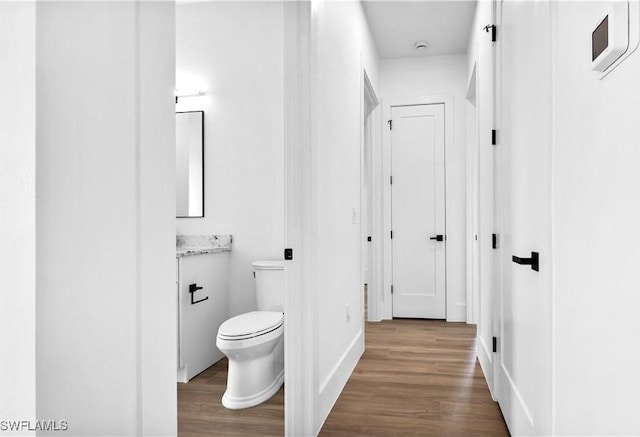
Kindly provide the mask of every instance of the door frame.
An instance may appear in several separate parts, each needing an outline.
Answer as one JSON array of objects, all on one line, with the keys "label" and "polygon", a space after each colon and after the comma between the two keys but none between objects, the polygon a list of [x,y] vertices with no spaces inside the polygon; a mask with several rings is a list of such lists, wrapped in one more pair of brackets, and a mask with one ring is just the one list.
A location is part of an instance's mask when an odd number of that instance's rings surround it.
[{"label": "door frame", "polygon": [[[391,119],[391,111],[393,107],[439,104],[444,104],[445,142],[445,167],[444,171],[445,181],[445,228],[447,230],[449,218],[446,212],[449,187],[447,183],[447,158],[448,150],[454,142],[454,110],[453,106],[454,98],[452,94],[432,94],[434,95],[411,96],[398,96],[385,99],[383,103],[383,119],[384,123],[383,130],[382,154],[383,168],[382,174],[383,196],[383,229],[384,251],[384,275],[382,295],[380,299],[383,303],[383,319],[393,319],[392,295],[391,290],[393,269],[392,264],[392,250],[390,234],[391,230],[391,186],[390,182],[391,170],[391,132],[386,121]],[[447,294],[447,281],[449,273],[445,254],[445,297]],[[449,319],[449,312],[447,307],[447,322]]]},{"label": "door frame", "polygon": [[468,81],[465,101],[466,111],[466,229],[466,260],[467,320],[467,324],[477,324],[479,319],[479,304],[480,300],[479,293],[479,242],[476,238],[479,234],[478,226],[479,222],[478,214],[479,196],[478,188],[479,169],[478,152],[479,136],[477,98],[477,60],[473,62],[472,71]]},{"label": "door frame", "polygon": [[284,436],[313,435],[315,428],[315,411],[319,401],[318,348],[318,324],[315,310],[317,298],[312,292],[311,275],[313,263],[311,250],[315,235],[311,226],[312,212],[312,151],[314,147],[314,100],[315,82],[314,67],[317,27],[317,0],[306,2],[284,2],[284,68],[285,90],[284,183],[285,199],[284,206],[285,228],[284,248],[293,248],[293,259],[285,262],[286,289],[284,334],[285,342],[284,365],[285,369]]},{"label": "door frame", "polygon": [[[368,285],[367,290],[368,310],[362,322],[382,320],[382,301],[377,297],[381,296],[383,264],[383,250],[382,211],[381,148],[379,138],[379,127],[380,109],[380,101],[377,96],[361,59],[362,80],[361,89],[361,186],[360,194],[361,198],[360,216],[361,232],[361,262],[362,270],[366,264],[368,268]],[[364,184],[368,184],[368,191],[365,198]],[[372,241],[367,243],[367,236],[372,236]],[[369,132],[368,137],[364,134],[367,127]],[[363,270],[361,284],[365,282]],[[368,154],[369,160],[364,159]]]}]

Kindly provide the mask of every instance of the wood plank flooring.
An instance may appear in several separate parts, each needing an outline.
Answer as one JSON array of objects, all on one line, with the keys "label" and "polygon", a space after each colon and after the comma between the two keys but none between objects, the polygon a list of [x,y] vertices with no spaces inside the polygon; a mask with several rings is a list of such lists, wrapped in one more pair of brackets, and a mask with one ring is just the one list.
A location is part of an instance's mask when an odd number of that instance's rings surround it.
[{"label": "wood plank flooring", "polygon": [[475,326],[439,321],[398,319],[376,323],[366,323],[366,351],[324,424],[320,436],[466,436],[509,436],[497,403],[492,400],[479,364],[475,357]]},{"label": "wood plank flooring", "polygon": [[284,436],[284,387],[268,401],[252,408],[237,410],[229,410],[222,406],[221,399],[226,388],[227,370],[227,359],[225,358],[194,378],[187,384],[178,383],[178,433],[179,437],[202,436]]},{"label": "wood plank flooring", "polygon": [[[320,436],[370,437],[385,436],[486,436],[497,437],[509,435],[498,407],[492,400],[475,355],[475,327],[471,325],[419,320],[393,320],[375,323],[366,323],[366,351],[321,430]],[[226,387],[227,363],[225,358],[186,384],[178,384],[178,431],[180,437],[197,436],[282,436],[284,432],[284,393],[283,389],[271,400],[254,408],[239,410],[228,410],[223,407],[220,400]]]}]

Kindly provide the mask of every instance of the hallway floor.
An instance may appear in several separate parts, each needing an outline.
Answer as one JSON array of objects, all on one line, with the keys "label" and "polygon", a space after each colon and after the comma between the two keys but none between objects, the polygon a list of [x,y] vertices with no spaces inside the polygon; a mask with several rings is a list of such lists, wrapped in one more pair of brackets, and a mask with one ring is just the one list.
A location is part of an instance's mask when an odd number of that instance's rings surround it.
[{"label": "hallway floor", "polygon": [[[366,322],[366,350],[345,388],[322,428],[320,436],[360,437],[393,436],[484,436],[497,437],[509,435],[497,404],[492,400],[479,364],[475,358],[475,326],[458,323],[446,323],[441,321],[397,319],[374,323]],[[225,358],[186,384],[178,384],[178,429],[180,437],[195,436],[282,436],[284,432],[284,389],[266,403],[246,410],[228,410],[220,404],[226,386],[227,362]]]},{"label": "hallway floor", "polygon": [[479,364],[475,357],[475,326],[441,321],[406,319],[397,319],[376,323],[366,323],[366,350],[341,395],[324,424],[320,436],[487,436],[496,437],[509,435],[498,406],[492,399]]}]

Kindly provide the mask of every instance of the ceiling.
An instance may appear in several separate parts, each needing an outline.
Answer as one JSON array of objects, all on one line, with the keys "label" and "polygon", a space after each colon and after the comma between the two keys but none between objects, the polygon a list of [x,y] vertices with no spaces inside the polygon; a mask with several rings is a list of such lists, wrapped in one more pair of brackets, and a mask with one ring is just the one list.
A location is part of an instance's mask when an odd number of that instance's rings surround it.
[{"label": "ceiling", "polygon": [[[476,6],[476,1],[445,0],[435,1],[430,0],[414,1],[386,1],[362,0],[363,5],[380,58],[420,57],[424,56],[466,53],[468,40]],[[416,41],[424,41],[428,42],[428,48],[423,50],[416,50],[414,46]]]}]

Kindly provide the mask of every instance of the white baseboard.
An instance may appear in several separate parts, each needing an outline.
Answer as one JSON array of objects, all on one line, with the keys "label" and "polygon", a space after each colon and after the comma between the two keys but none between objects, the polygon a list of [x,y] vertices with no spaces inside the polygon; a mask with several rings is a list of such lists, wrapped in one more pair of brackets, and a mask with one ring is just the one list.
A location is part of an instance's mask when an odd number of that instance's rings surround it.
[{"label": "white baseboard", "polygon": [[184,383],[188,383],[189,381],[188,377],[187,376],[187,369],[186,365],[183,367],[181,367],[177,369],[177,382]]},{"label": "white baseboard", "polygon": [[506,390],[500,389],[500,406],[508,428],[512,435],[540,435],[540,429],[535,430],[533,416],[522,395],[518,389],[510,374],[505,367],[501,365],[499,371],[503,377],[500,378],[501,384],[505,384]]},{"label": "white baseboard", "polygon": [[327,377],[321,382],[319,392],[319,403],[315,423],[319,425],[316,430],[316,434],[319,432],[326,419],[351,375],[364,351],[364,337],[362,329],[356,336]]},{"label": "white baseboard", "polygon": [[458,304],[448,305],[447,308],[447,313],[446,322],[467,322],[467,314],[466,303],[456,303]]},{"label": "white baseboard", "polygon": [[477,336],[477,342],[476,350],[477,356],[479,361],[486,381],[493,400],[495,401],[497,399],[494,392],[493,375],[493,360],[492,353],[488,346],[481,338],[483,337]]}]

